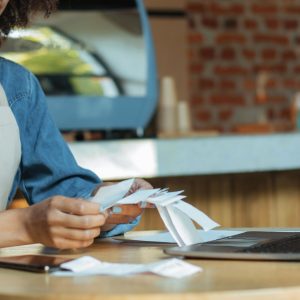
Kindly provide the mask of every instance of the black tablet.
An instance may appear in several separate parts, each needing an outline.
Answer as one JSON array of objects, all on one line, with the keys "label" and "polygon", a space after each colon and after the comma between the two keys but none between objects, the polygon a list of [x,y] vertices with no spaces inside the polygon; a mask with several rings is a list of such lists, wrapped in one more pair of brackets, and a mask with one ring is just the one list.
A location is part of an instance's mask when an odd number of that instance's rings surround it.
[{"label": "black tablet", "polygon": [[0,268],[8,268],[27,271],[43,273],[47,273],[55,271],[60,269],[60,265],[65,262],[72,260],[73,259],[53,256],[37,255],[21,255],[23,256],[0,257]]}]

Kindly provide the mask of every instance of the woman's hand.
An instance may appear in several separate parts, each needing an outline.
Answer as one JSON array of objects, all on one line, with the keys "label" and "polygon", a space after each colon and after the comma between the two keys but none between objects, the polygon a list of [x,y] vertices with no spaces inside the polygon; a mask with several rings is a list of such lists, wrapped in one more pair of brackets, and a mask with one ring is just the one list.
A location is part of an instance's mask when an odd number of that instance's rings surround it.
[{"label": "woman's hand", "polygon": [[[104,226],[102,226],[102,231],[106,231],[110,230],[118,224],[125,224],[129,223],[133,221],[143,212],[144,208],[143,208],[138,204],[130,204],[126,205],[119,205],[109,212],[109,215],[106,221]],[[129,191],[126,195],[127,196],[141,189],[151,189],[153,188],[151,184],[144,180],[139,178],[136,178]],[[115,183],[108,182],[104,182],[100,187],[106,186],[114,184]],[[118,213],[114,213],[114,211],[116,212]]]},{"label": "woman's hand", "polygon": [[63,249],[72,248],[79,248],[86,247],[92,244],[94,240],[100,233],[100,228],[106,221],[107,215],[99,212],[99,204],[80,199],[68,198],[61,196],[55,196],[32,206],[26,209],[25,225],[30,243],[41,243],[47,246]]}]

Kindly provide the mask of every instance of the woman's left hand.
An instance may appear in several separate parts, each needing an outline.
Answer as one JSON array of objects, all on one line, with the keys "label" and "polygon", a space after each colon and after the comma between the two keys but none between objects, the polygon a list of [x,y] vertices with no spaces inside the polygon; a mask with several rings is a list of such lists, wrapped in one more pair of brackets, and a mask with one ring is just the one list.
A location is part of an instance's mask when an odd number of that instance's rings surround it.
[{"label": "woman's left hand", "polygon": [[[128,204],[124,205],[119,205],[115,207],[109,211],[109,215],[105,223],[101,228],[102,231],[106,231],[110,230],[118,224],[125,224],[130,223],[136,219],[144,210],[139,204]],[[144,189],[153,189],[152,185],[146,181],[140,178],[136,178],[130,189],[126,195],[127,196],[139,190]],[[100,187],[111,185],[116,183],[108,182],[103,182]]]}]

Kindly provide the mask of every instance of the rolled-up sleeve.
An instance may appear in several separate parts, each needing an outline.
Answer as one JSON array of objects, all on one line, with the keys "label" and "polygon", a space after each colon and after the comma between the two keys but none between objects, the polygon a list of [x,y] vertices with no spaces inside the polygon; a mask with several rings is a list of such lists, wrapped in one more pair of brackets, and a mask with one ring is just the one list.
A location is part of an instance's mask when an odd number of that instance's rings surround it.
[{"label": "rolled-up sleeve", "polygon": [[21,177],[20,188],[30,204],[33,204],[55,195],[62,195],[68,197],[84,198],[91,193],[101,181],[94,173],[79,166],[75,160],[68,146],[62,137],[48,110],[45,96],[36,78],[30,74],[30,87],[29,94],[17,103],[15,109],[19,111],[17,120],[19,124],[22,147],[22,156],[20,168],[21,172]]}]

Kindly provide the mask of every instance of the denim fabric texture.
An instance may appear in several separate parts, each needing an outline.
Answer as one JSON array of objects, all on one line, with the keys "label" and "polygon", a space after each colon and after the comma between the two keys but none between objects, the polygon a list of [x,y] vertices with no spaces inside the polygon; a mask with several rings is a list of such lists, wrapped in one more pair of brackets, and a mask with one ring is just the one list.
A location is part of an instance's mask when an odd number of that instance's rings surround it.
[{"label": "denim fabric texture", "polygon": [[[78,166],[68,146],[63,139],[48,111],[47,106],[46,99],[38,81],[34,75],[21,66],[3,58],[0,58],[0,81],[6,93],[9,105],[18,123],[22,148],[22,153],[21,162],[8,200],[10,203],[18,187],[22,191],[29,204],[34,204],[55,195],[60,195],[68,197],[89,198],[92,192],[101,181],[94,173]],[[133,228],[138,222],[139,218],[130,224],[121,224],[117,226],[110,232],[103,233],[106,237],[123,233]]]}]

